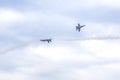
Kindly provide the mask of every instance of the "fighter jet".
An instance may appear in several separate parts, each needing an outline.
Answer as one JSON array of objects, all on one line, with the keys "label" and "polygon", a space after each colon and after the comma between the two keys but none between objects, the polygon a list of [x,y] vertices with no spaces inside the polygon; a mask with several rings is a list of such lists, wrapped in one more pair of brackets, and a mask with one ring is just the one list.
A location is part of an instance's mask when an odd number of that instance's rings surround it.
[{"label": "fighter jet", "polygon": [[81,28],[85,26],[86,25],[80,25],[79,23],[77,27],[76,25],[76,32],[78,30],[80,33]]},{"label": "fighter jet", "polygon": [[41,39],[40,41],[44,42],[48,42],[48,43],[52,42],[52,39]]}]

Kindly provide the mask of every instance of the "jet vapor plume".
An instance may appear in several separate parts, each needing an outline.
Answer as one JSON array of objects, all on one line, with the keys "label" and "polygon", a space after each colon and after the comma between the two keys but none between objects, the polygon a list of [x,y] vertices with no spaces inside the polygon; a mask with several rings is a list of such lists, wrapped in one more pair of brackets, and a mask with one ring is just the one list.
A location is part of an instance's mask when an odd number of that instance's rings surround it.
[{"label": "jet vapor plume", "polygon": [[20,48],[27,46],[37,41],[35,40],[31,41],[30,41],[20,45],[18,45],[14,47],[12,47],[0,52],[0,56],[1,55],[6,53],[17,49]]},{"label": "jet vapor plume", "polygon": [[[107,36],[107,37],[86,37],[86,38],[75,39],[75,40],[81,40],[81,41],[85,41],[85,40],[117,40],[118,39],[118,40],[120,39],[120,36],[117,36],[115,37],[115,36]],[[74,39],[73,40],[74,40]]]},{"label": "jet vapor plume", "polygon": [[[62,41],[80,41],[93,40],[119,40],[120,38],[120,36],[115,36],[117,37],[113,36],[109,36],[105,37],[88,37],[76,39],[57,39],[55,40]],[[41,39],[37,39],[37,40],[30,41],[20,45],[13,47],[12,47],[1,52],[0,53],[0,54],[4,54],[19,48],[27,46],[35,42],[37,42]]]}]

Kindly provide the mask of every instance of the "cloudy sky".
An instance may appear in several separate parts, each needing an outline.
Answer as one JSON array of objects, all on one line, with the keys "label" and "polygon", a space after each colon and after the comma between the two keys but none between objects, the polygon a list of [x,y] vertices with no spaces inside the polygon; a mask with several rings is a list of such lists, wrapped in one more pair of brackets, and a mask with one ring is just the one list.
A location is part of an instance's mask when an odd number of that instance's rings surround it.
[{"label": "cloudy sky", "polygon": [[[0,80],[119,80],[120,78],[119,73],[120,75],[120,40],[79,40],[84,39],[88,37],[104,37],[108,36],[113,37],[120,36],[120,7],[120,0],[0,0],[0,58]],[[75,27],[78,23],[87,25],[83,29],[82,27],[81,32],[75,32]],[[52,38],[53,42],[49,44],[38,41],[45,38]]]}]

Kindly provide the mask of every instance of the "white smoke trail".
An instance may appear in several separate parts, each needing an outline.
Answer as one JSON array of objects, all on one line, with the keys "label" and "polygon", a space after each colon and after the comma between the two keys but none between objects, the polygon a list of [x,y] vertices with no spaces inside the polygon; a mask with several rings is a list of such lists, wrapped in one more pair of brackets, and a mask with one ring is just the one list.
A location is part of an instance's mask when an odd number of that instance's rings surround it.
[{"label": "white smoke trail", "polygon": [[[93,40],[119,40],[120,38],[119,36],[114,37],[116,36],[110,37],[112,36],[108,36],[106,37],[89,37],[76,39],[68,39],[68,41],[80,41]],[[67,40],[67,39],[66,38],[66,40]]]},{"label": "white smoke trail", "polygon": [[[77,39],[55,39],[58,40],[71,41],[80,41],[93,40],[119,40],[120,38],[119,36],[114,37],[116,36],[114,36],[110,37],[112,36],[109,36],[105,37],[89,37]],[[36,39],[38,40],[32,40],[34,41],[27,42],[21,45],[10,48],[1,52],[0,53],[0,54],[4,54],[10,51],[12,51],[18,48],[24,47],[29,45],[35,42],[40,41],[40,39]]]},{"label": "white smoke trail", "polygon": [[39,40],[32,40],[34,41],[30,41],[20,45],[13,47],[12,47],[1,52],[0,51],[0,55],[4,54],[10,51],[12,51],[19,48],[27,46]]}]

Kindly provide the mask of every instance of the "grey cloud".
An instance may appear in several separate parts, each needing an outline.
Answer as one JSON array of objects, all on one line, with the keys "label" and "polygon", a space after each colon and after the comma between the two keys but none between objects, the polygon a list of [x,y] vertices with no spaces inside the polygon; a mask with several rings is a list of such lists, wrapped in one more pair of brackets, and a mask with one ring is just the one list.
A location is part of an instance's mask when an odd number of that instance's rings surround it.
[{"label": "grey cloud", "polygon": [[17,8],[16,7],[25,5],[26,1],[27,0],[22,0],[18,1],[14,0],[0,0],[0,7],[4,7],[11,8],[9,7],[13,8]]},{"label": "grey cloud", "polygon": [[[64,15],[68,17],[72,18],[79,22],[79,21],[82,22],[86,22],[84,23],[91,22],[95,22],[104,24],[107,23],[107,24],[112,23],[119,24],[120,19],[119,18],[119,13],[120,13],[119,9],[115,8],[112,8],[108,6],[106,7],[101,5],[101,6],[99,5],[91,8],[87,7],[87,4],[85,8],[85,4],[84,1],[81,0],[81,1],[76,0],[75,2],[69,1],[64,1],[60,0],[60,1],[55,0],[49,1],[48,0],[42,1],[41,0],[39,1],[37,0],[33,1],[29,0],[31,1],[26,0],[28,1],[20,0],[22,1],[16,1],[12,0],[14,1],[10,1],[7,3],[14,6],[13,8],[12,6],[13,10],[15,6],[15,4],[19,6],[20,6],[21,9],[15,9],[18,10],[22,10],[23,8],[23,11],[38,11],[45,12],[49,14],[55,14]],[[1,1],[2,4],[3,2],[3,6],[7,1]],[[23,5],[24,3],[24,7],[22,7]],[[80,4],[83,3],[82,5]]]},{"label": "grey cloud", "polygon": [[[90,22],[95,22],[102,23],[107,24],[105,23],[110,24],[119,24],[120,19],[119,16],[120,11],[117,9],[106,8],[102,7],[98,7],[98,8],[91,10],[86,10],[86,12],[83,11],[83,12],[82,16],[84,17],[81,17],[87,21],[88,20]],[[79,16],[79,15],[78,14],[78,16]]]},{"label": "grey cloud", "polygon": [[[43,57],[38,56],[33,53],[35,52],[30,52],[29,48],[22,49],[22,50],[20,49],[14,52],[10,52],[9,54],[2,56],[1,61],[5,61],[4,62],[0,62],[2,65],[0,69],[3,69],[4,73],[6,71],[7,73],[10,69],[10,71],[16,73],[20,73],[24,75],[25,75],[29,76],[25,79],[33,80],[32,79],[40,80],[38,79],[52,80],[56,80],[56,79],[60,80],[60,79],[64,80],[68,79],[71,80],[75,79],[77,80],[81,79],[81,77],[86,80],[91,79],[89,80],[94,79],[99,79],[94,76],[95,75],[99,77],[102,77],[103,80],[108,79],[107,77],[106,79],[107,75],[112,75],[111,78],[115,76],[111,73],[113,72],[117,74],[116,72],[112,71],[109,73],[106,72],[105,75],[106,73],[105,78],[102,73],[104,72],[104,67],[102,68],[101,69],[102,64],[104,66],[110,64],[114,64],[114,61],[112,60],[102,60],[101,62],[101,60],[89,62],[79,61],[81,62],[77,61],[72,61],[72,60],[70,61],[54,62],[48,60]],[[87,73],[91,73],[92,71],[91,78],[89,75],[85,74],[87,76],[88,76],[87,78],[79,74],[80,75],[76,75],[75,71],[78,69],[78,70],[82,70],[84,71],[88,70]],[[8,69],[3,67],[6,67],[6,63],[8,65]],[[101,73],[99,69],[103,70],[101,71]],[[97,69],[95,66],[98,66]],[[83,73],[81,72],[80,72],[81,74]],[[116,77],[120,78],[117,76],[116,76]],[[33,72],[30,71],[32,70]],[[74,52],[73,54],[75,54]],[[6,59],[7,57],[7,61]],[[91,68],[92,66],[92,70]],[[93,68],[95,67],[95,69]],[[109,68],[108,70],[110,70]]]}]

